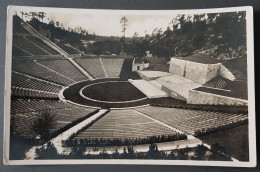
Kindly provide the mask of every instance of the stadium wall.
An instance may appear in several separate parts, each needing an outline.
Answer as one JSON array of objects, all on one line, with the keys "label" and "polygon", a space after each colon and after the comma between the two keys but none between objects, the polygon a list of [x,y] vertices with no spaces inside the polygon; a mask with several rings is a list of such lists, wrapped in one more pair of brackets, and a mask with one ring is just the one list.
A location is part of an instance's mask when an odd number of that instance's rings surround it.
[{"label": "stadium wall", "polygon": [[190,62],[186,61],[186,75],[184,77],[198,83],[202,84],[206,83],[206,79],[208,71],[208,66],[207,64],[203,64],[192,62]]},{"label": "stadium wall", "polygon": [[187,102],[189,104],[199,104],[216,105],[226,105],[243,106],[247,106],[248,104],[248,102],[249,101],[240,99],[229,97],[213,94],[203,92],[195,90],[190,90]]},{"label": "stadium wall", "polygon": [[185,69],[186,62],[182,60],[171,58],[169,72],[175,75],[182,76],[183,78]]},{"label": "stadium wall", "polygon": [[191,80],[198,83],[203,84],[212,79],[218,75],[223,74],[220,76],[222,76],[228,79],[233,79],[233,74],[226,68],[224,66],[222,67],[221,63],[213,64],[206,64],[188,61],[174,58],[171,58],[169,72],[175,75],[181,76]]},{"label": "stadium wall", "polygon": [[220,70],[221,63],[217,63],[219,64],[208,64],[208,71],[206,77],[206,82],[216,77],[218,74]]},{"label": "stadium wall", "polygon": [[236,79],[234,75],[224,66],[221,64],[220,66],[219,75],[227,79],[232,81]]}]

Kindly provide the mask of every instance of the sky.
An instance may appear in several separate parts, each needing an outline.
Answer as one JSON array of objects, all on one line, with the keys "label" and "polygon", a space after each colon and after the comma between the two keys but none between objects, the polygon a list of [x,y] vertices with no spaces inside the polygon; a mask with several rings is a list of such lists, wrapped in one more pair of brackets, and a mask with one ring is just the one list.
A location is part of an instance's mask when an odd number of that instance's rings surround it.
[{"label": "sky", "polygon": [[[36,12],[44,11],[46,14],[45,20],[43,21],[47,23],[52,20],[62,23],[65,28],[69,27],[74,28],[80,26],[88,31],[88,33],[95,33],[96,35],[107,36],[117,36],[121,37],[123,35],[122,31],[122,27],[120,21],[120,20],[124,15],[128,20],[126,30],[126,37],[132,37],[136,31],[139,36],[144,36],[146,32],[147,34],[151,34],[155,28],[162,28],[163,31],[167,29],[172,19],[176,16],[175,14],[171,15],[161,15],[145,14],[147,15],[127,14],[125,16],[123,12],[119,14],[117,13],[100,13],[96,12],[94,13],[88,12],[87,14],[67,11],[57,12],[53,12],[41,10],[34,10]],[[27,9],[27,10],[16,11],[19,16],[21,11],[28,12],[33,10]]]}]

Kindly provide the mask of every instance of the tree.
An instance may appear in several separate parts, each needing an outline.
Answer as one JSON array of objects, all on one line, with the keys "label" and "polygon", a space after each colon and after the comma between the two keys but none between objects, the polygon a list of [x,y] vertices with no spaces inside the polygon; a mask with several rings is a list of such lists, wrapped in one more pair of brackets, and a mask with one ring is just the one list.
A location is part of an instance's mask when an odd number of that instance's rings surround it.
[{"label": "tree", "polygon": [[194,158],[196,160],[205,160],[206,156],[207,147],[206,149],[206,147],[202,145],[198,145],[195,149],[194,153],[195,151]]},{"label": "tree", "polygon": [[22,16],[22,20],[25,13],[24,12],[20,12]]},{"label": "tree", "polygon": [[151,145],[150,143],[149,150],[147,153],[147,154],[149,157],[150,158],[155,158],[160,156],[158,149],[158,146],[154,143],[152,143]]},{"label": "tree", "polygon": [[54,121],[55,116],[54,114],[50,114],[52,113],[45,111],[47,112],[44,112],[38,117],[36,121],[34,121],[33,126],[33,130],[39,137],[40,135],[40,139],[44,141],[48,139],[49,135],[50,135],[51,129],[53,129],[55,125],[55,119]]},{"label": "tree", "polygon": [[43,12],[39,12],[38,15],[39,17],[42,21],[43,23],[43,19],[44,19],[46,15],[47,14]]},{"label": "tree", "polygon": [[40,147],[42,148],[38,148],[35,150],[37,155],[39,155],[35,158],[38,159],[59,159],[59,155],[56,148],[53,144],[54,143],[48,142],[47,141],[47,145],[44,145]]},{"label": "tree", "polygon": [[180,149],[176,152],[178,152],[177,157],[177,159],[183,160],[187,160],[188,159],[188,155],[186,151],[186,149]]},{"label": "tree", "polygon": [[80,144],[80,145],[72,147],[72,149],[70,153],[68,154],[72,157],[75,158],[79,158],[83,157],[84,154],[86,150],[86,146],[85,146],[82,144]]},{"label": "tree", "polygon": [[122,49],[124,50],[122,50],[124,53],[125,49],[125,36],[126,28],[128,20],[125,16],[123,16],[120,21],[120,22],[122,26],[122,31],[123,35],[121,40],[123,44]]},{"label": "tree", "polygon": [[120,21],[120,22],[122,26],[122,30],[123,36],[125,39],[125,33],[128,20],[125,16],[123,16]]},{"label": "tree", "polygon": [[178,28],[179,24],[181,28],[184,22],[185,15],[181,14],[179,14],[171,20],[170,24],[172,25],[174,31],[175,30]]}]

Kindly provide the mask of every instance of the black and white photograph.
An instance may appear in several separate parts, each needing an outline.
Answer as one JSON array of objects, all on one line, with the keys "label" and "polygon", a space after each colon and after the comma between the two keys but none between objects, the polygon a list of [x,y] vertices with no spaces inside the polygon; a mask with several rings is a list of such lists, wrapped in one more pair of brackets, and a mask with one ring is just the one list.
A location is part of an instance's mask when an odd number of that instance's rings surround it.
[{"label": "black and white photograph", "polygon": [[36,164],[141,164],[228,166],[251,167],[256,165],[254,65],[253,28],[253,15],[251,7],[243,7],[190,10],[115,10],[73,9],[42,7],[8,6],[5,88],[4,144],[4,163],[9,165]]}]

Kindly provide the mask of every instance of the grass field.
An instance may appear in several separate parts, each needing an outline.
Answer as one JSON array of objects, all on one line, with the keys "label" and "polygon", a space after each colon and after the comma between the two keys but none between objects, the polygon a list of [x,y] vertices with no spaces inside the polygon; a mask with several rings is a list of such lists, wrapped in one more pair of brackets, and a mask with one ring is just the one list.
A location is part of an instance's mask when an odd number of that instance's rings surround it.
[{"label": "grass field", "polygon": [[248,125],[244,125],[246,126],[243,126],[228,130],[224,132],[219,133],[205,136],[198,138],[200,139],[204,142],[211,145],[211,144],[216,143],[221,144],[219,145],[224,146],[228,153],[233,157],[241,161],[248,161],[249,159],[249,152],[248,133]]}]

